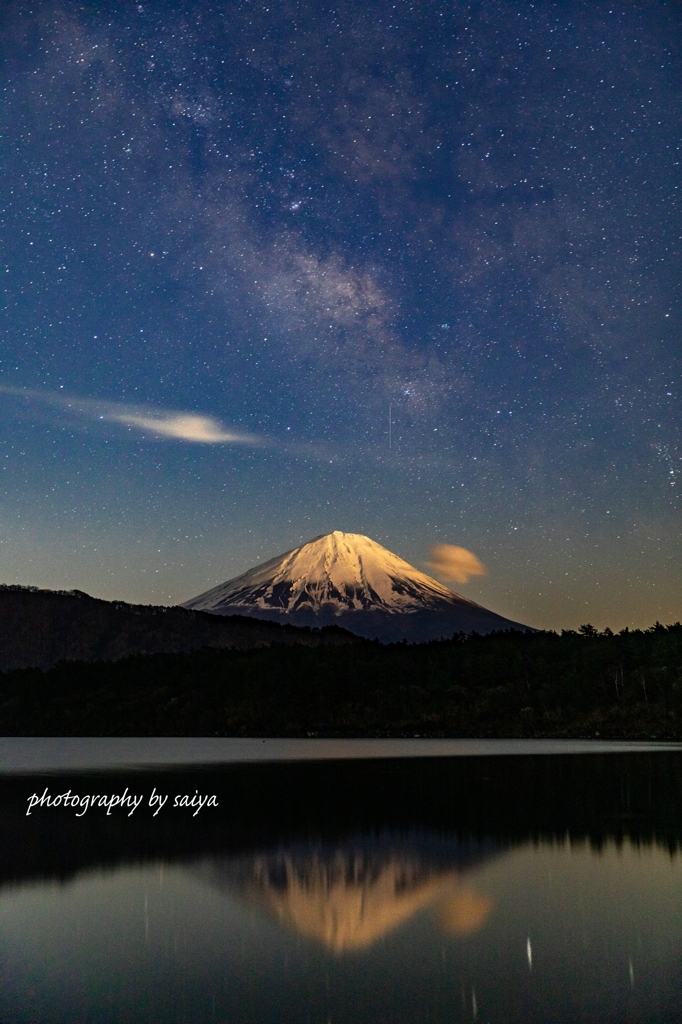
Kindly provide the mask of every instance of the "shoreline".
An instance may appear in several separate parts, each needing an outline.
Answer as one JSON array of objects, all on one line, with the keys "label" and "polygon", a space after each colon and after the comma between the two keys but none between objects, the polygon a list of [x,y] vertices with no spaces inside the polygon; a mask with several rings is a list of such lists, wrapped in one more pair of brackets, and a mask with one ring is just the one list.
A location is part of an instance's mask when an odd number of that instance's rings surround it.
[{"label": "shoreline", "polygon": [[201,766],[274,762],[424,758],[561,755],[682,751],[682,742],[631,740],[523,738],[314,738],[236,737],[232,738],[200,737],[0,737],[0,775],[101,770]]}]

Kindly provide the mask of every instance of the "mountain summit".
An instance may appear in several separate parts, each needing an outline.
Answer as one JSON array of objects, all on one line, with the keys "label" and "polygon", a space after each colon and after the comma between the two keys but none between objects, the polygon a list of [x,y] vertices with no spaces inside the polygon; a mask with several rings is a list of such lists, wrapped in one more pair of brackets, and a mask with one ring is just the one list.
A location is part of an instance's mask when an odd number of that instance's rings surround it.
[{"label": "mountain summit", "polygon": [[456,631],[487,633],[495,630],[528,628],[500,616],[457,594],[366,536],[334,531],[274,558],[184,603],[184,607],[224,615],[237,614],[307,626],[339,625],[357,635],[389,642],[404,639],[420,641],[452,636]]}]

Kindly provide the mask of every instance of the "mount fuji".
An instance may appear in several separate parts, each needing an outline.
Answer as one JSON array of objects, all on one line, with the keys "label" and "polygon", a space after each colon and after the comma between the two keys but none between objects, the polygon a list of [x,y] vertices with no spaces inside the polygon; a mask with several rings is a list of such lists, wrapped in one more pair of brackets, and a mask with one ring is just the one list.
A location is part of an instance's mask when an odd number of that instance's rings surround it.
[{"label": "mount fuji", "polygon": [[311,540],[185,602],[182,607],[224,615],[240,614],[301,626],[338,625],[359,636],[386,642],[405,640],[417,642],[450,637],[456,632],[483,633],[507,629],[524,630],[530,628],[507,619],[454,592],[366,536],[336,531]]}]

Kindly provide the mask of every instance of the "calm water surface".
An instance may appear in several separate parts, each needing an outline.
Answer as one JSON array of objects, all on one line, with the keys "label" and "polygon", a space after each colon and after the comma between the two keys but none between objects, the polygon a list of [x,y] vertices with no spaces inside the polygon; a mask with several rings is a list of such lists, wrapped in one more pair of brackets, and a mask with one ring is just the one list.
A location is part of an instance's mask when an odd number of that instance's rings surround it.
[{"label": "calm water surface", "polygon": [[[0,1022],[26,1022],[260,1022],[450,1022],[679,1021],[682,996],[682,754],[677,750],[604,753],[594,747],[590,753],[501,754],[242,763],[66,770],[5,771],[0,777]],[[137,807],[37,807],[26,815],[29,796],[143,796]],[[216,795],[217,808],[173,808],[174,796]],[[154,817],[150,794],[167,794],[170,800]]]}]

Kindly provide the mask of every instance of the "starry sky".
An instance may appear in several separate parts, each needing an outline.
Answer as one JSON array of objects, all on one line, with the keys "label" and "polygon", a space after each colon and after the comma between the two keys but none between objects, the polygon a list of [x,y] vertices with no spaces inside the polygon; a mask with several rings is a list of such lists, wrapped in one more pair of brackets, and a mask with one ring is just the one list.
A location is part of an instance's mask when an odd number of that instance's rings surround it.
[{"label": "starry sky", "polygon": [[680,471],[680,148],[682,12],[675,2],[391,0],[175,0],[72,2],[5,0],[0,17],[2,68],[0,175],[2,314],[0,321],[0,580],[147,603],[178,603],[312,537],[335,529],[366,534],[422,569],[435,545],[453,544],[473,553],[488,570],[454,589],[502,614],[541,628],[645,626],[681,618]]}]

